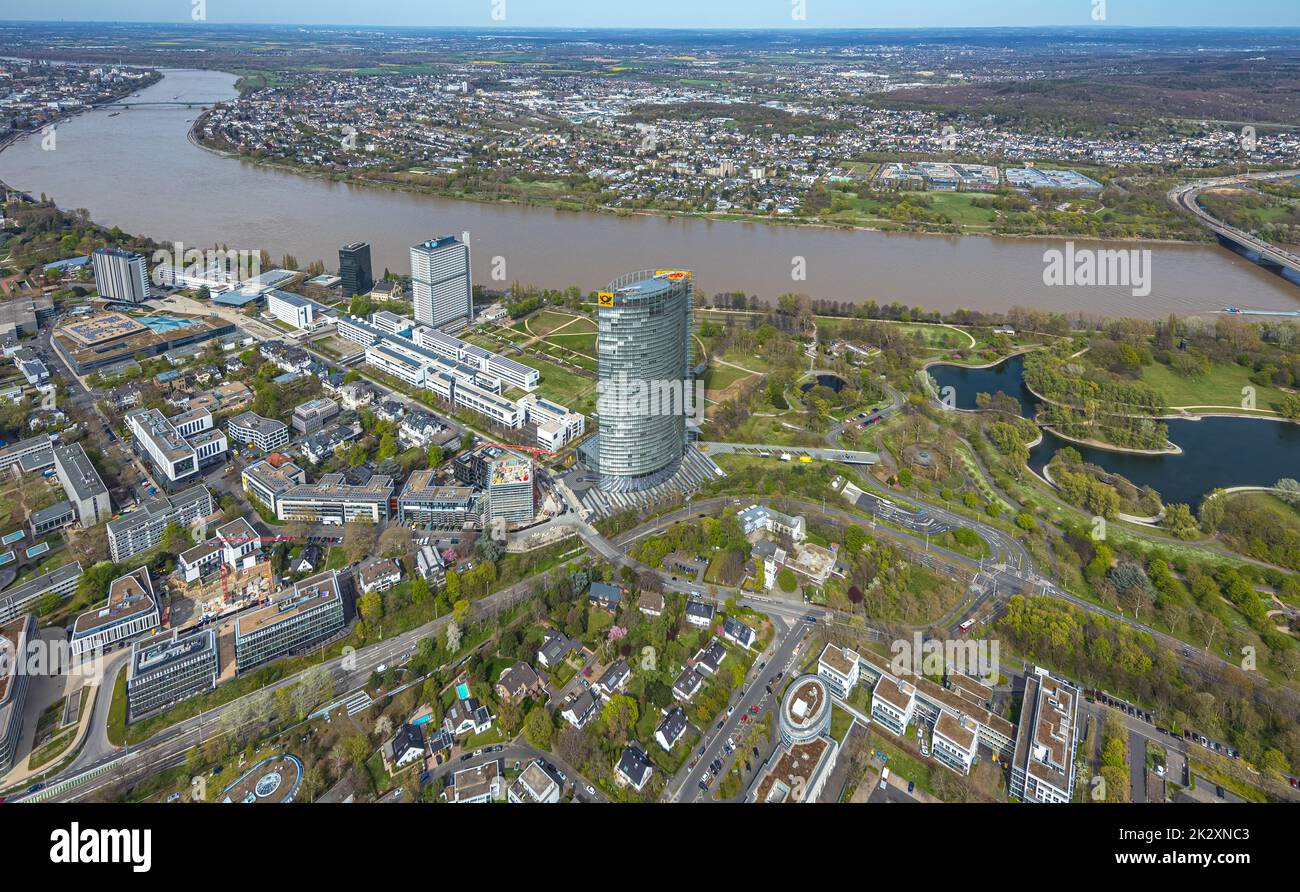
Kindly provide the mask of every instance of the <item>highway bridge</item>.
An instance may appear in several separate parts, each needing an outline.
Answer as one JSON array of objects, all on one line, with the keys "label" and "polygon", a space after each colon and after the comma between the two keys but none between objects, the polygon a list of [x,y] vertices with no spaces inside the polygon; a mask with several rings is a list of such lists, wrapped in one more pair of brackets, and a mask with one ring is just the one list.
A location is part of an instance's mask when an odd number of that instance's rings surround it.
[{"label": "highway bridge", "polygon": [[164,107],[207,108],[229,100],[225,99],[222,100],[174,100],[124,101],[108,102],[97,106],[97,108],[112,109],[124,109],[142,107]]},{"label": "highway bridge", "polygon": [[1248,232],[1221,222],[1202,207],[1198,200],[1200,193],[1209,189],[1225,187],[1246,187],[1252,181],[1293,178],[1300,177],[1300,170],[1252,173],[1238,176],[1199,180],[1177,186],[1167,194],[1171,202],[1193,214],[1200,222],[1219,237],[1257,255],[1262,264],[1290,270],[1300,275],[1300,256],[1264,241]]}]

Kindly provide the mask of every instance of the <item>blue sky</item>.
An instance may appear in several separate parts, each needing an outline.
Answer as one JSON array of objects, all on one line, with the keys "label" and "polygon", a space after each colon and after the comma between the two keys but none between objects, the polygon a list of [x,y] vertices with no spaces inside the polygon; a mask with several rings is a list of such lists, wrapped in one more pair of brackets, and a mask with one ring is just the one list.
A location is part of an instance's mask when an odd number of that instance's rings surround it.
[{"label": "blue sky", "polygon": [[[208,23],[276,23],[494,27],[679,27],[683,28],[882,27],[970,27],[1091,25],[1094,2],[1106,4],[1105,24],[1117,26],[1300,26],[1299,0],[1004,0],[802,0],[807,15],[802,21],[792,18],[792,7],[801,0],[0,0],[0,19],[185,22],[192,20],[192,7],[203,2]],[[504,5],[504,20],[492,17]]]}]

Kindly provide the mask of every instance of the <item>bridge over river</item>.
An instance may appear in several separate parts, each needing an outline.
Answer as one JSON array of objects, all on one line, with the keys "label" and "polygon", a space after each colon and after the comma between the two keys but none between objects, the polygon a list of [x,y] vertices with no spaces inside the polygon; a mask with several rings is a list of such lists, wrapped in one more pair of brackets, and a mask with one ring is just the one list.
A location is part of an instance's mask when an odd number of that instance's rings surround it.
[{"label": "bridge over river", "polygon": [[1300,170],[1251,173],[1239,176],[1216,178],[1196,181],[1175,187],[1167,194],[1171,202],[1193,214],[1205,226],[1221,238],[1258,255],[1261,263],[1291,270],[1300,275],[1300,256],[1263,240],[1246,231],[1231,226],[1217,219],[1201,206],[1198,200],[1200,193],[1210,189],[1226,187],[1247,187],[1250,181],[1295,178],[1300,177]]}]

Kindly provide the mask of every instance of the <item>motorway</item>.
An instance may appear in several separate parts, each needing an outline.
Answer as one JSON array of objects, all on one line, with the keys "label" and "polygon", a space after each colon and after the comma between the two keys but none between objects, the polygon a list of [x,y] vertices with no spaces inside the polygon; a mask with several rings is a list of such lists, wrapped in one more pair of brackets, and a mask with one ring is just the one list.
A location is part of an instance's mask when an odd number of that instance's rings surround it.
[{"label": "motorway", "polygon": [[1195,181],[1177,186],[1167,194],[1171,202],[1193,214],[1201,223],[1215,233],[1257,253],[1271,262],[1300,273],[1300,256],[1256,237],[1250,233],[1224,223],[1207,212],[1197,201],[1200,192],[1217,187],[1243,186],[1246,180],[1264,180],[1300,177],[1300,170],[1263,172]]}]

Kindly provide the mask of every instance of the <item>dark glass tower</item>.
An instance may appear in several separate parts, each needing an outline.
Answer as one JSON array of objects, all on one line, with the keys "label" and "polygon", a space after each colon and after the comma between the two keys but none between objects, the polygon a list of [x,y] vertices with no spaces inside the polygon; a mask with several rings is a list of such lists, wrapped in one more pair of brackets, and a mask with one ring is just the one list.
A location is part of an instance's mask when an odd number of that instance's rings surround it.
[{"label": "dark glass tower", "polygon": [[339,272],[343,296],[350,297],[355,294],[367,294],[373,289],[374,283],[372,275],[370,248],[369,243],[360,242],[343,246],[339,251]]}]

